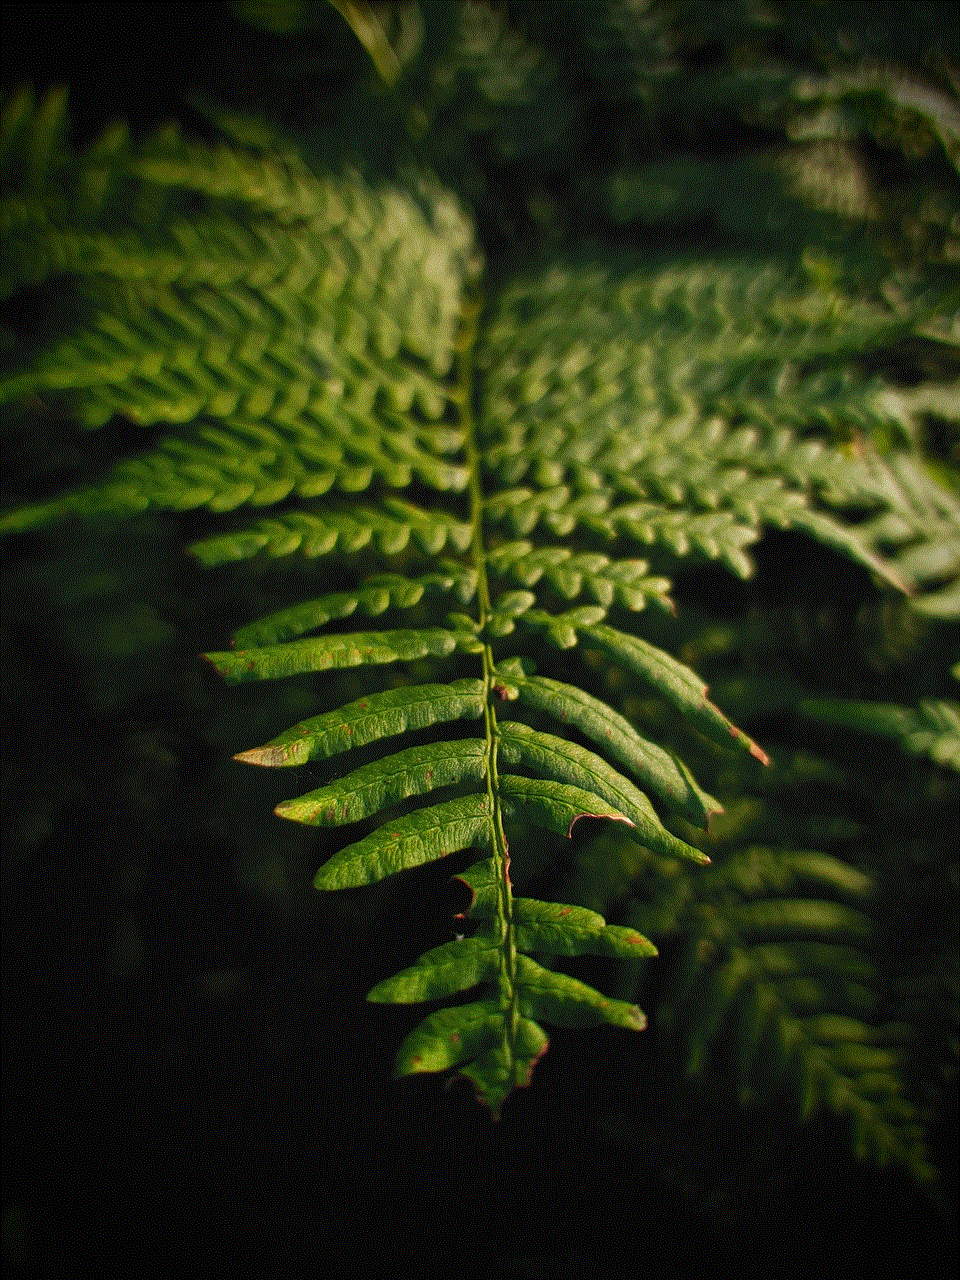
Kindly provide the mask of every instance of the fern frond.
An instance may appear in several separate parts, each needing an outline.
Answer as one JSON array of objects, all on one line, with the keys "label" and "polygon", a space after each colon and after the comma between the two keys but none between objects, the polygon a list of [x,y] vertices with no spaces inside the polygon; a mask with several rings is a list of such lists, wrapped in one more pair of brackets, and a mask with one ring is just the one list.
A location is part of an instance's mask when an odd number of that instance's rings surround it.
[{"label": "fern frond", "polygon": [[[725,771],[738,796],[698,842],[713,858],[711,867],[697,868],[632,847],[613,829],[582,849],[558,887],[559,895],[619,917],[652,939],[667,956],[656,1021],[680,1045],[692,1077],[730,1072],[739,1084],[741,1099],[782,1111],[785,1099],[797,1121],[826,1110],[845,1122],[858,1157],[899,1165],[922,1182],[935,1177],[924,1142],[926,1108],[936,1103],[951,1068],[951,1055],[917,1014],[920,982],[940,992],[945,939],[917,940],[916,975],[903,977],[904,944],[887,899],[895,897],[898,912],[918,894],[919,870],[902,864],[919,841],[898,785],[889,790],[890,830],[850,822],[853,797],[872,807],[884,793],[885,768],[875,777],[805,753],[778,751],[779,763],[756,779],[762,799],[750,801],[742,792],[752,789],[734,755]],[[867,730],[871,719],[855,704],[822,701],[811,704],[809,716]],[[918,820],[940,831],[935,804],[952,827],[951,793],[939,786],[917,798]],[[870,707],[892,739],[918,719],[903,708]],[[643,989],[639,967],[624,966],[617,993],[630,998]],[[930,899],[922,891],[913,911],[930,912]],[[949,835],[944,833],[944,856],[954,857]],[[945,867],[940,895],[952,873]]]},{"label": "fern frond", "polygon": [[[802,1119],[824,1107],[849,1123],[857,1157],[905,1166],[921,1179],[932,1176],[917,1115],[904,1103],[902,1086],[904,1027],[883,1023],[870,951],[871,923],[860,907],[871,886],[868,879],[840,860],[827,855],[752,848],[730,857],[705,874],[716,882],[698,887],[708,898],[730,893],[740,900],[721,915],[705,902],[693,912],[683,988],[678,994],[677,1012],[689,1047],[689,1071],[702,1073],[732,1022],[737,1026],[734,1050],[743,1084],[769,1095],[777,1090],[792,1097]],[[808,896],[787,896],[803,886]]]},{"label": "fern frond", "polygon": [[[489,389],[484,421],[503,491],[490,500],[488,515],[522,537],[541,527],[565,535],[574,530],[608,539],[613,535],[721,560],[742,577],[751,571],[745,550],[765,524],[802,528],[900,586],[901,576],[886,566],[871,538],[823,508],[827,505],[877,511],[906,503],[881,476],[885,468],[858,442],[859,454],[828,447],[807,435],[817,423],[859,436],[869,419],[907,430],[913,411],[909,397],[875,382],[868,390],[843,364],[865,348],[893,341],[911,324],[884,304],[845,298],[835,290],[800,291],[788,272],[744,262],[736,265],[701,263],[620,277],[582,268],[559,269],[508,289],[486,333],[480,356]],[[943,532],[927,528],[925,541],[943,542]]]},{"label": "fern frond", "polygon": [[413,868],[451,853],[474,848],[484,848],[492,843],[492,807],[487,795],[475,794],[432,806],[390,821],[362,840],[335,853],[317,872],[314,883],[318,889],[341,889],[370,884],[401,871]]},{"label": "fern frond", "polygon": [[[413,195],[385,188],[376,193],[358,179],[318,180],[296,155],[264,157],[186,144],[161,137],[124,165],[123,177],[153,196],[199,194],[202,209],[165,226],[159,248],[131,229],[93,235],[75,228],[85,212],[56,220],[45,208],[39,225],[10,233],[3,246],[10,263],[31,262],[26,276],[34,282],[54,273],[76,281],[92,319],[81,331],[46,350],[30,368],[9,374],[0,385],[0,399],[67,397],[72,415],[94,427],[119,414],[142,424],[199,421],[193,430],[118,468],[105,484],[20,514],[18,527],[32,527],[68,513],[207,506],[223,512],[244,504],[271,506],[289,494],[322,495],[333,485],[352,493],[379,481],[395,488],[417,483],[440,489],[464,487],[467,473],[448,459],[463,441],[440,421],[448,404],[444,377],[451,367],[463,282],[471,268],[469,228],[450,197],[423,184]],[[77,186],[90,185],[105,163],[95,147],[74,163]],[[421,425],[411,431],[410,409]]]},{"label": "fern frond", "polygon": [[628,668],[636,677],[663,696],[708,736],[722,743],[728,743],[731,739],[748,749],[761,763],[769,764],[768,756],[750,738],[730,722],[706,697],[707,688],[691,670],[667,654],[637,637],[623,634],[605,626],[592,626],[587,633],[605,652]]},{"label": "fern frond", "polygon": [[[649,902],[634,901],[627,918],[658,941],[675,940],[673,967],[660,1005],[659,1022],[681,1041],[691,1078],[726,1068],[739,1080],[742,1096],[781,1107],[786,1100],[799,1121],[826,1109],[848,1124],[857,1158],[904,1167],[922,1181],[933,1177],[918,1111],[905,1099],[904,1079],[912,1032],[906,1023],[894,1023],[886,1012],[876,960],[871,878],[842,858],[817,851],[747,845],[723,850],[724,836],[712,867],[678,877],[632,856],[618,862],[609,845],[603,851],[607,875],[652,876],[659,889]],[[604,867],[590,858],[581,867],[602,898],[617,892],[611,883],[603,888]]]},{"label": "fern frond", "polygon": [[[862,535],[886,553],[892,569],[917,588],[912,605],[917,611],[936,620],[960,620],[960,503],[956,494],[935,478],[919,459],[907,454],[896,454],[883,458],[869,458],[870,482],[876,493],[882,497],[886,510],[861,527]],[[960,420],[960,396],[953,395],[937,402],[945,420]]]},{"label": "fern frond", "polygon": [[[627,628],[649,600],[669,608],[669,582],[634,555],[643,546],[718,559],[743,576],[751,570],[744,549],[768,525],[802,528],[890,578],[872,543],[827,505],[890,510],[852,452],[807,440],[804,413],[825,375],[837,384],[836,424],[861,420],[855,361],[909,331],[912,320],[886,303],[808,287],[775,264],[600,265],[563,268],[507,286],[482,322],[473,231],[459,204],[433,184],[372,188],[355,175],[319,178],[295,151],[192,145],[171,132],[133,150],[91,151],[73,162],[73,204],[56,213],[20,209],[16,241],[35,279],[57,276],[75,288],[84,318],[75,331],[7,377],[0,395],[62,402],[87,427],[120,415],[138,424],[181,424],[140,456],[119,463],[102,483],[7,515],[6,531],[36,528],[65,516],[134,512],[153,507],[222,515],[244,506],[278,509],[248,525],[239,520],[192,548],[202,565],[287,556],[325,586],[350,555],[383,572],[318,591],[240,629],[233,650],[205,655],[229,684],[430,660],[437,682],[377,692],[306,721],[238,758],[264,767],[298,765],[397,737],[399,747],[278,806],[279,815],[322,828],[365,821],[401,809],[329,857],[315,876],[321,890],[356,888],[470,849],[483,856],[461,874],[472,894],[469,938],[429,952],[403,974],[375,986],[372,999],[426,1000],[480,988],[475,1002],[429,1015],[400,1048],[398,1073],[460,1069],[495,1113],[547,1048],[546,1025],[643,1029],[643,1013],[525,955],[647,957],[655,947],[635,930],[513,894],[510,845],[581,838],[581,818],[621,829],[642,857],[703,865],[707,856],[670,827],[705,820],[720,808],[678,759],[646,739],[601,699],[557,678],[598,651],[707,737],[767,762],[766,754],[713,703],[693,670]],[[109,182],[169,201],[169,215],[149,231],[135,217],[94,235],[73,206]],[[766,930],[827,928],[830,905],[757,899],[732,912],[730,928],[746,947]],[[482,734],[425,741],[425,731],[466,720],[482,723]],[[591,747],[542,730],[539,713],[590,741]],[[329,628],[357,614],[386,624],[348,632]],[[439,682],[453,658],[476,678]],[[797,424],[781,426],[776,406],[783,391]]]},{"label": "fern frond", "polygon": [[836,136],[849,137],[855,130],[869,132],[879,141],[906,150],[915,155],[939,146],[954,169],[960,171],[960,108],[956,100],[937,90],[902,68],[877,62],[854,69],[838,70],[824,77],[808,76],[798,80],[792,88],[798,112],[792,124],[793,136],[823,138]]},{"label": "fern frond", "polygon": [[40,218],[46,216],[48,225],[53,221],[42,200],[52,194],[62,171],[69,166],[71,158],[66,89],[52,89],[39,104],[32,89],[26,87],[9,97],[0,114],[0,174],[8,188],[21,193],[21,199],[12,201],[9,215],[13,220],[29,211]]},{"label": "fern frond", "polygon": [[960,772],[960,704],[943,700],[923,699],[916,710],[888,703],[875,703],[830,699],[809,699],[800,703],[801,714],[817,723],[841,726],[893,742],[907,754],[926,757],[947,768]]}]

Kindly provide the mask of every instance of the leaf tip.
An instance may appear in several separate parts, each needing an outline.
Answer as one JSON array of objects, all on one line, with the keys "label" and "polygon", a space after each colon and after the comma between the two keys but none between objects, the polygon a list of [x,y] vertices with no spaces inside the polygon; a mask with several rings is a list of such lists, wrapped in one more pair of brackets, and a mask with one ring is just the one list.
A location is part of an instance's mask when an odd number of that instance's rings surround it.
[{"label": "leaf tip", "polygon": [[323,820],[319,815],[321,811],[321,806],[306,807],[301,799],[294,798],[279,803],[273,810],[274,815],[283,819],[297,822],[307,825],[315,825]]},{"label": "leaf tip", "polygon": [[648,1028],[648,1019],[646,1014],[637,1006],[630,1006],[627,1018],[629,1028],[641,1032]]},{"label": "leaf tip", "polygon": [[675,854],[695,863],[700,866],[705,866],[710,864],[712,860],[707,854],[695,846],[679,842],[681,847],[674,849]]},{"label": "leaf tip", "polygon": [[660,955],[656,946],[647,938],[637,932],[632,932],[626,936],[625,941],[631,946],[636,947],[639,953],[649,958],[654,958]]},{"label": "leaf tip", "polygon": [[222,664],[223,657],[230,657],[234,656],[232,653],[228,654],[217,652],[210,653],[203,653],[199,655],[201,659],[215,670],[222,678],[226,678]]},{"label": "leaf tip", "polygon": [[247,764],[252,764],[264,767],[277,767],[292,763],[290,750],[282,747],[263,746],[238,753],[233,756],[233,760]]},{"label": "leaf tip", "polygon": [[710,807],[704,807],[704,819],[702,825],[703,829],[706,834],[711,834],[711,826],[714,818],[724,814],[725,810],[723,806],[713,802]]}]

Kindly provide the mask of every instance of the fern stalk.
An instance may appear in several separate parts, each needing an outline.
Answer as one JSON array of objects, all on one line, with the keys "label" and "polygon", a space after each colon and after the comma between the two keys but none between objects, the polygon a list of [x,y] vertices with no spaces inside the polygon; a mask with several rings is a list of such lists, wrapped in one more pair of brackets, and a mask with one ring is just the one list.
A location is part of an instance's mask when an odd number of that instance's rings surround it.
[{"label": "fern stalk", "polygon": [[[504,827],[498,772],[499,733],[494,702],[498,696],[494,657],[490,643],[484,639],[482,651],[486,787],[490,808],[493,839],[491,845],[498,889],[493,927],[500,937],[498,987],[513,1085],[518,1085],[516,1047],[519,1016],[517,996],[517,949],[515,944],[509,850]],[[471,554],[477,578],[477,602],[479,635],[484,636],[492,611],[484,533],[484,496],[481,480],[481,458],[473,409],[473,353],[476,343],[480,306],[475,300],[466,300],[457,345],[455,388],[451,394],[463,433],[469,476],[470,523],[472,531]]]}]

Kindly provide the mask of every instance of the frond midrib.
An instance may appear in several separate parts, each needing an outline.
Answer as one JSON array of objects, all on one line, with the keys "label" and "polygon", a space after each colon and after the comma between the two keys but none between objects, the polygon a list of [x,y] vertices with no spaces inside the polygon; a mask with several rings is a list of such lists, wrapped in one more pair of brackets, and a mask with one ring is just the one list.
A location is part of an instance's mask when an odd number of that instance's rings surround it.
[{"label": "frond midrib", "polygon": [[477,619],[482,646],[486,789],[490,809],[491,837],[490,845],[497,884],[496,905],[491,927],[498,941],[498,994],[504,1021],[504,1037],[515,1085],[519,1083],[516,1072],[519,1019],[518,960],[514,930],[509,848],[504,829],[498,770],[499,733],[495,708],[496,681],[493,651],[484,633],[492,612],[485,540],[484,515],[486,504],[482,481],[482,462],[474,410],[474,359],[481,308],[478,299],[467,296],[464,303],[456,348],[456,384],[451,394],[462,428],[469,475],[470,524],[472,529],[471,558],[477,577]]}]

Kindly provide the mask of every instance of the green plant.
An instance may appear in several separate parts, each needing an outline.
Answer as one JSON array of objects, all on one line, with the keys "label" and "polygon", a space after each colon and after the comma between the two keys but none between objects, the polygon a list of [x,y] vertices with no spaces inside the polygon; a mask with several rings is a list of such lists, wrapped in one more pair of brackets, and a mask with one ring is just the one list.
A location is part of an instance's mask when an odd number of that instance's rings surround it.
[{"label": "green plant", "polygon": [[[461,1071],[495,1115],[547,1048],[546,1026],[643,1028],[640,960],[669,949],[674,979],[662,1016],[687,1041],[690,1071],[702,1070],[722,1029],[729,1027],[747,1091],[793,1090],[803,1115],[823,1105],[852,1123],[857,1151],[931,1176],[921,1126],[903,1074],[914,1045],[910,1021],[894,1019],[870,907],[884,873],[857,824],[816,824],[807,796],[765,796],[754,776],[768,755],[726,716],[773,721],[784,754],[793,753],[793,714],[871,727],[856,700],[835,714],[774,665],[790,651],[774,622],[766,675],[715,699],[677,650],[672,583],[687,597],[710,560],[742,580],[754,571],[749,549],[769,529],[794,532],[903,592],[932,620],[956,617],[960,508],[950,488],[955,458],[930,466],[923,440],[931,418],[955,423],[953,297],[939,268],[922,274],[909,255],[937,222],[864,264],[805,239],[806,217],[780,179],[784,156],[655,159],[600,178],[583,152],[584,187],[610,224],[589,247],[568,235],[551,195],[492,198],[490,189],[526,143],[542,174],[560,167],[556,134],[532,138],[524,123],[564,73],[564,41],[547,54],[490,7],[467,3],[432,24],[417,53],[395,38],[395,96],[369,89],[370,110],[402,125],[421,168],[405,152],[389,177],[346,170],[320,176],[307,151],[281,130],[217,111],[218,144],[187,141],[173,126],[140,143],[116,127],[77,155],[66,143],[64,97],[15,97],[4,114],[6,296],[52,298],[69,285],[68,332],[54,309],[41,312],[36,351],[10,368],[0,394],[21,416],[58,414],[92,429],[120,418],[158,434],[151,447],[113,463],[104,478],[10,508],[2,528],[14,535],[70,518],[131,519],[148,509],[199,513],[191,554],[208,569],[249,561],[284,565],[263,593],[280,599],[208,659],[229,684],[371,667],[342,706],[317,682],[322,712],[237,757],[251,765],[318,767],[324,785],[278,806],[280,816],[322,828],[366,824],[319,867],[317,888],[348,891],[450,855],[468,895],[457,934],[372,990],[373,1002],[460,1001],[428,1014],[399,1048],[398,1073]],[[763,172],[795,222],[798,252],[629,245],[612,228],[699,220],[711,204],[698,196],[705,165],[716,175]],[[652,117],[686,39],[658,6],[622,5],[582,12],[602,104],[623,94]],[[512,235],[535,237],[538,265],[516,270],[506,250],[487,268],[473,221],[439,174],[469,138],[487,140],[463,185],[495,250]],[[570,904],[514,892],[548,883],[569,838],[576,854],[564,873]],[[617,960],[621,996],[603,995],[593,969],[561,967],[569,956]],[[706,659],[736,649],[742,637],[713,644],[703,622],[686,644]],[[609,68],[629,46],[640,84],[611,86]],[[787,87],[763,127],[793,115]],[[652,80],[645,51],[651,43],[663,52]],[[935,138],[953,128],[938,104]],[[803,773],[793,754],[777,779]],[[924,750],[904,719],[907,750]],[[824,192],[804,169],[803,193]],[[408,8],[387,10],[401,32]],[[388,37],[376,27],[381,71]],[[714,200],[721,232],[733,222]]]}]

